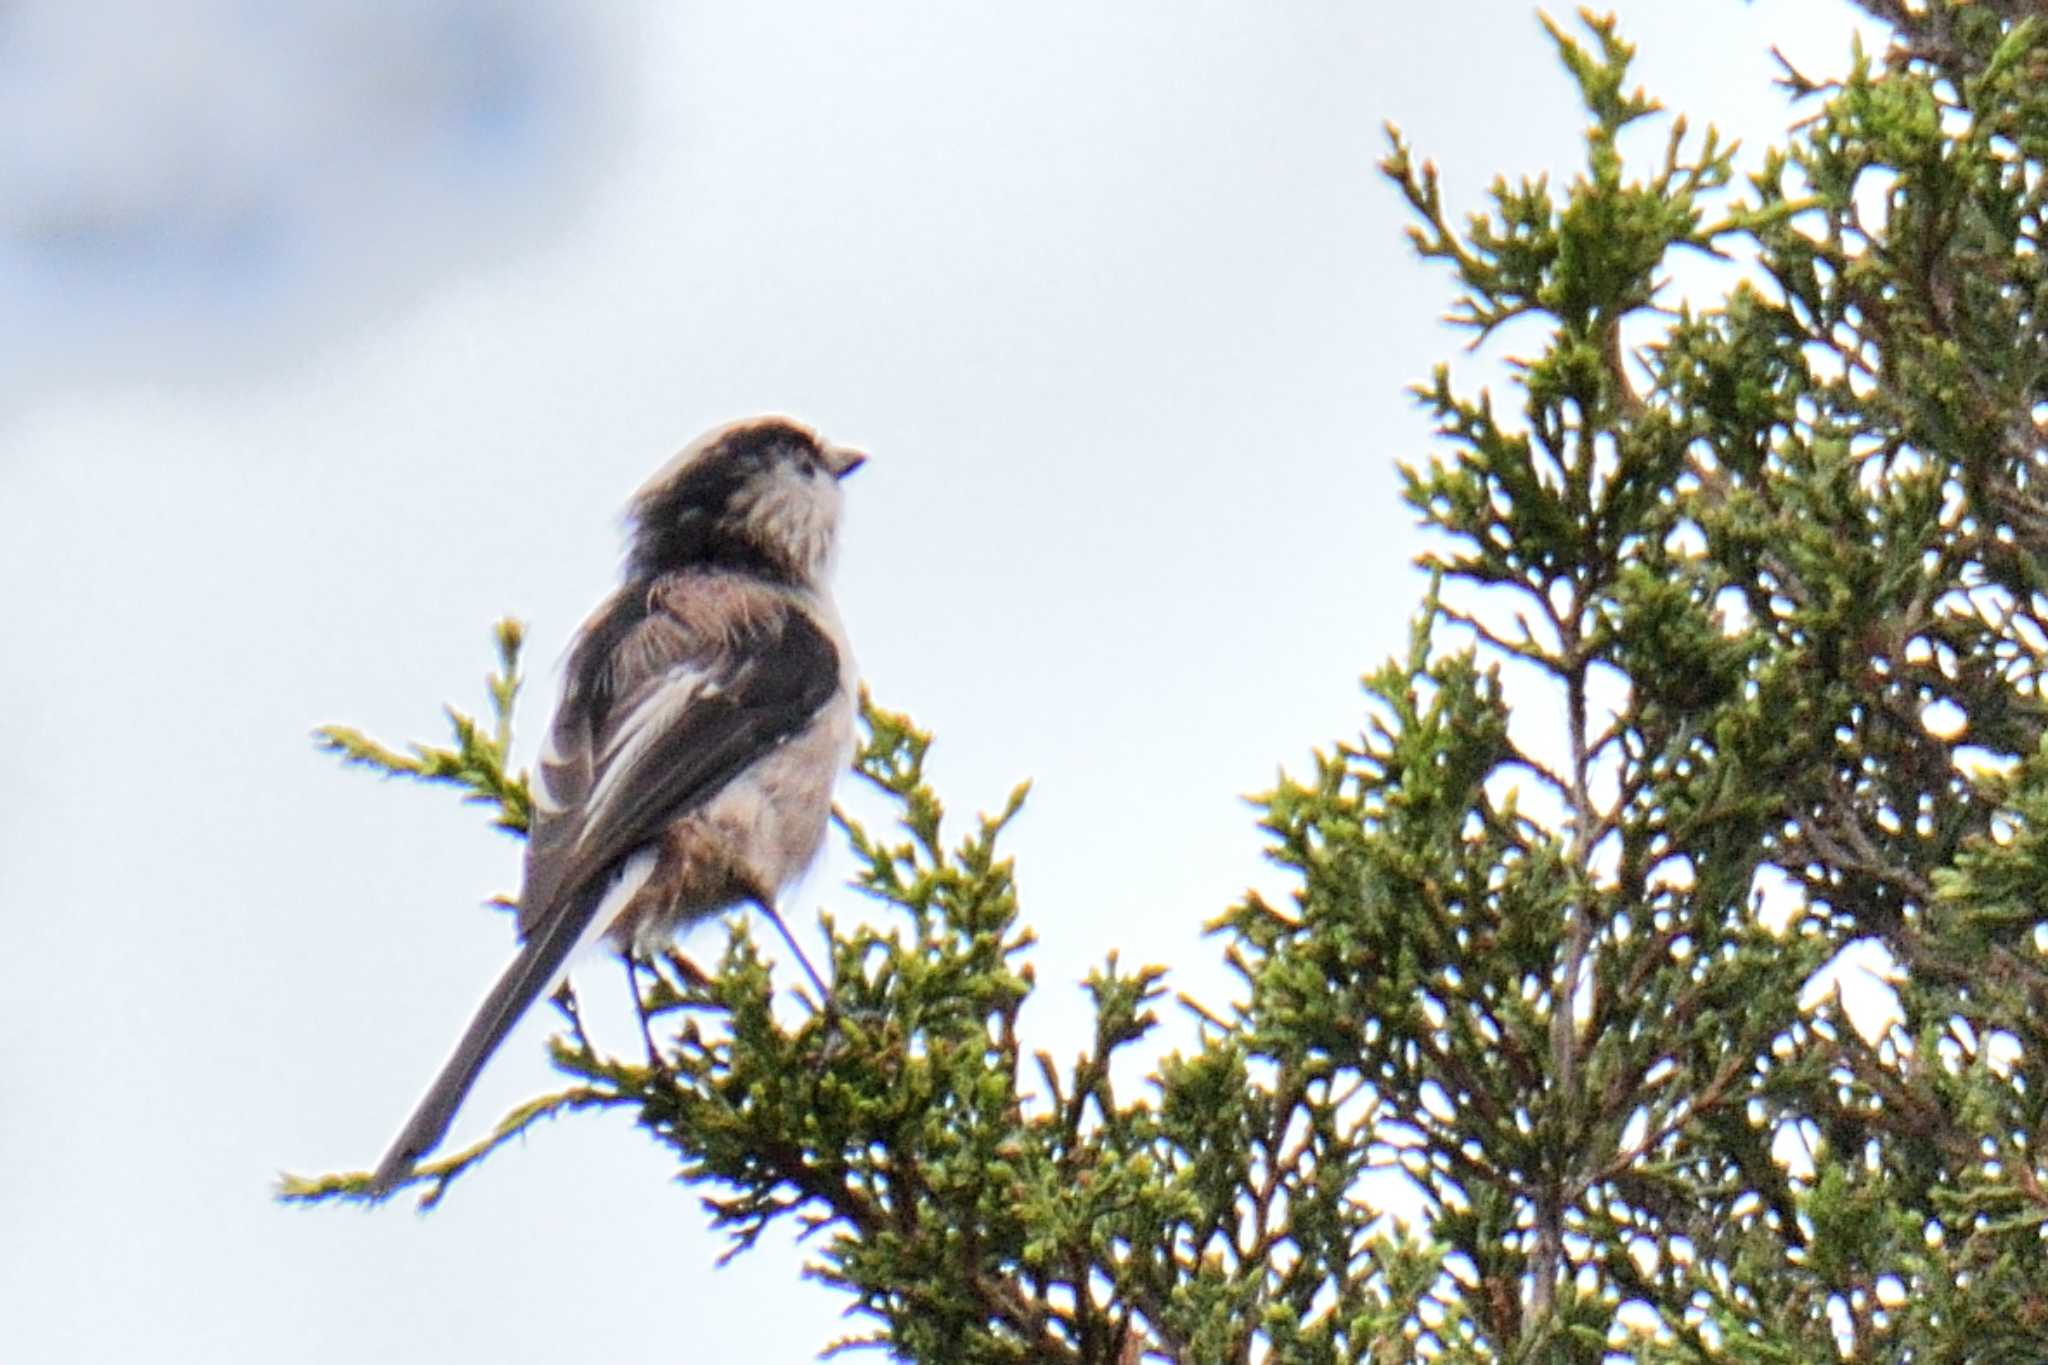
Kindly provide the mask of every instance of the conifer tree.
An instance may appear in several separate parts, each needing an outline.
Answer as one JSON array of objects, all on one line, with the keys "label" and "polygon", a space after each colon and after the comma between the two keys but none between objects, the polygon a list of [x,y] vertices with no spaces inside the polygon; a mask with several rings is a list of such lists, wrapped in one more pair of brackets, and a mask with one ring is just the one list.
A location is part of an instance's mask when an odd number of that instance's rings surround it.
[{"label": "conifer tree", "polygon": [[[1407,473],[1406,497],[1435,534],[1431,581],[1405,652],[1369,676],[1366,729],[1261,799],[1264,827],[1294,889],[1281,905],[1250,895],[1214,922],[1241,989],[1228,1002],[1169,1002],[1166,972],[1108,961],[1092,978],[1094,1045],[1064,1067],[1019,1036],[1030,942],[997,841],[1024,796],[952,835],[922,768],[929,737],[872,705],[857,771],[900,815],[888,833],[842,820],[878,917],[833,936],[834,1013],[787,1018],[743,928],[709,981],[665,963],[642,999],[652,1050],[624,1059],[592,1046],[567,995],[552,1057],[571,1083],[514,1111],[484,1143],[422,1168],[426,1199],[537,1119],[584,1107],[626,1107],[670,1150],[738,1251],[785,1216],[811,1227],[815,1273],[852,1297],[876,1345],[924,1362],[2048,1361],[2048,915],[2048,767],[2040,677],[2048,620],[2048,20],[2031,4],[1864,0],[1894,37],[1835,81],[1784,71],[1797,123],[1742,184],[1721,141],[1672,121],[1660,156],[1631,165],[1624,132],[1663,116],[1628,80],[1631,52],[1608,19],[1550,32],[1588,113],[1585,169],[1568,185],[1498,180],[1483,213],[1455,221],[1433,171],[1395,134],[1383,168],[1414,210],[1416,247],[1454,279],[1453,318],[1483,344],[1514,322],[1506,401],[1459,388],[1442,368],[1418,390],[1442,437]],[[456,744],[397,753],[340,728],[324,738],[348,759],[453,785],[523,827],[524,781],[506,769],[518,641],[505,627],[492,730],[458,714]],[[1815,973],[1857,943],[1889,954],[1888,1016],[1866,1036]],[[1143,1088],[1113,1086],[1111,1061],[1182,1006],[1202,1019],[1199,1047],[1155,1059]],[[1731,258],[1747,278],[1711,306],[1670,304],[1667,276],[1684,251]],[[1397,1225],[1361,1194],[1367,1173],[1390,1168],[1414,1182],[1422,1216]],[[289,1198],[348,1199],[360,1176],[288,1182]]]}]

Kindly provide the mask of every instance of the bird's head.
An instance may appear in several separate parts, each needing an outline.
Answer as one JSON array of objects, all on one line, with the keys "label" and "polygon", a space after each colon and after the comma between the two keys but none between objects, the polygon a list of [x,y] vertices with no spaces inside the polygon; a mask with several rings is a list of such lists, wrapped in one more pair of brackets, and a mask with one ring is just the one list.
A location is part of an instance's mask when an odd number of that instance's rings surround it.
[{"label": "bird's head", "polygon": [[724,567],[755,573],[796,586],[818,585],[830,566],[841,505],[839,481],[866,460],[862,452],[824,442],[808,427],[784,416],[747,418],[712,430],[684,449],[636,494],[627,512],[632,534],[628,568],[636,576],[651,576],[694,567]]}]

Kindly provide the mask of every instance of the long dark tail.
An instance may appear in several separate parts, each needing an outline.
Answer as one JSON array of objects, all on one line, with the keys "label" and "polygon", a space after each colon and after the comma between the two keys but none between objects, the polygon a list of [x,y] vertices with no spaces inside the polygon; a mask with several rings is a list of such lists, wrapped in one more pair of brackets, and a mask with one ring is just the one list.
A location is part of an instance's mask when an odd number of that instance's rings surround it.
[{"label": "long dark tail", "polygon": [[453,1051],[372,1176],[367,1192],[374,1198],[384,1198],[411,1175],[417,1162],[440,1144],[462,1102],[493,1053],[539,995],[546,990],[578,942],[602,898],[603,884],[583,892],[568,913],[546,917],[536,935],[527,941],[485,998]]}]

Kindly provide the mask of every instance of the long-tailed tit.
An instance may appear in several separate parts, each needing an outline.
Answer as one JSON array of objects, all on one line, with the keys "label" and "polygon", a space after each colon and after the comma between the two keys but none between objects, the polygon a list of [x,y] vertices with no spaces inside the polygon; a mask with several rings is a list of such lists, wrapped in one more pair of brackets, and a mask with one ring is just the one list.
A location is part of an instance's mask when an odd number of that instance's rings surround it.
[{"label": "long-tailed tit", "polygon": [[523,946],[490,993],[370,1181],[373,1196],[389,1194],[441,1140],[487,1060],[529,1006],[559,978],[576,947],[601,935],[625,954],[656,947],[682,927],[746,902],[760,907],[782,928],[774,900],[809,865],[825,835],[835,780],[850,759],[856,674],[827,582],[841,505],[839,482],[865,459],[782,417],[762,417],[716,429],[687,448],[637,493],[629,509],[630,546],[622,585],[583,625],[568,657],[564,689],[533,783],[534,808],[517,919]]}]

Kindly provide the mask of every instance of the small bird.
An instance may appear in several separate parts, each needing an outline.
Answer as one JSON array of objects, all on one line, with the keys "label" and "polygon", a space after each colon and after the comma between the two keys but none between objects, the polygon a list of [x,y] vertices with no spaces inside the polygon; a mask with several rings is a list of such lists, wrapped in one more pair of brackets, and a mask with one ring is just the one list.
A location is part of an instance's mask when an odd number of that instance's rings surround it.
[{"label": "small bird", "polygon": [[621,587],[584,622],[569,653],[563,692],[533,778],[534,809],[516,921],[522,944],[370,1180],[367,1192],[380,1199],[410,1177],[417,1162],[438,1145],[489,1057],[530,1005],[558,979],[577,948],[601,935],[624,955],[649,951],[686,926],[741,904],[755,904],[789,936],[774,906],[778,895],[801,875],[823,842],[835,780],[851,757],[856,672],[828,584],[841,507],[840,481],[867,458],[787,418],[768,415],[719,427],[686,448],[635,495],[628,510],[630,544]]}]

